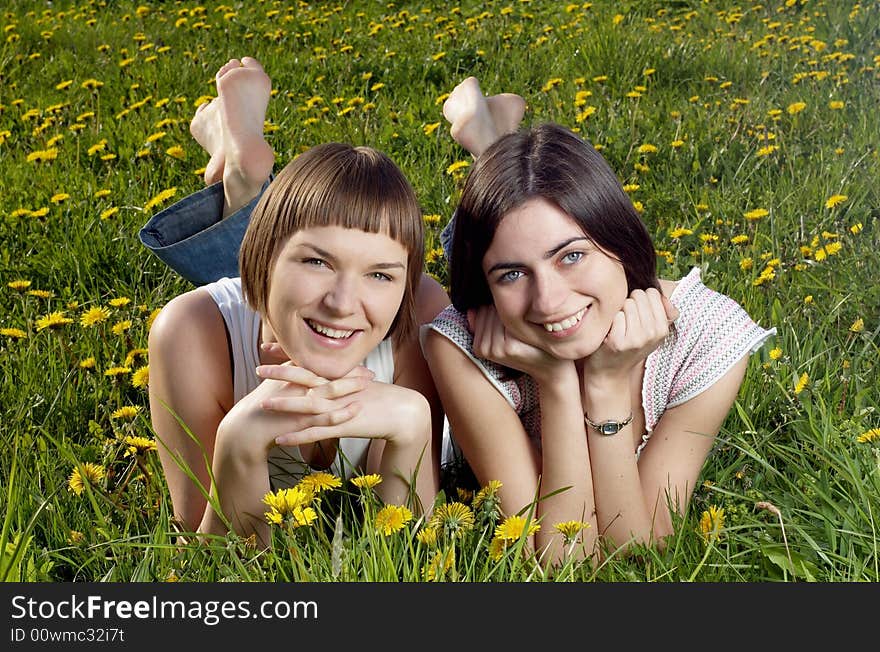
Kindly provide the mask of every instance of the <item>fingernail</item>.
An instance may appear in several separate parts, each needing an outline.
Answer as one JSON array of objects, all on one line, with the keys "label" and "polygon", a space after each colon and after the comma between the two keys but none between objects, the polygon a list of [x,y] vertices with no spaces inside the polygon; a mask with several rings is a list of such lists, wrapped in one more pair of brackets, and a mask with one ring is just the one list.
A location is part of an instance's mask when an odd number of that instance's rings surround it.
[{"label": "fingernail", "polygon": [[258,377],[262,377],[261,368],[262,367],[258,366],[255,368],[255,372]]}]

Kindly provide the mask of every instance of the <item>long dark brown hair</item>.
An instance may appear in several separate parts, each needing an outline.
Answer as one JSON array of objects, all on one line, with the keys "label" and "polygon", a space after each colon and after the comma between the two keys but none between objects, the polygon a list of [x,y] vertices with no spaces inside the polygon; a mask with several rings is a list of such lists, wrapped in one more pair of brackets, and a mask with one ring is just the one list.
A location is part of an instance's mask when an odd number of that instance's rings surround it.
[{"label": "long dark brown hair", "polygon": [[450,264],[451,299],[456,308],[461,311],[491,304],[493,299],[482,268],[482,261],[503,218],[530,199],[541,198],[556,205],[576,222],[591,241],[621,262],[625,271],[629,293],[636,289],[660,288],[656,273],[656,254],[650,235],[617,177],[603,157],[587,142],[569,130],[556,124],[548,123],[501,137],[479,158],[467,178],[456,213]]}]

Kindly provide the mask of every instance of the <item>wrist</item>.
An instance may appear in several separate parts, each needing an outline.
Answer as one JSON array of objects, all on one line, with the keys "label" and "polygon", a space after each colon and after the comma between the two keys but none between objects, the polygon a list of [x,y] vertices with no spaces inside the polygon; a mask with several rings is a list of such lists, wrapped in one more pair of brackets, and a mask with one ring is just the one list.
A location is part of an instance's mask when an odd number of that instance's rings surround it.
[{"label": "wrist", "polygon": [[419,392],[405,388],[398,387],[404,394],[401,400],[396,401],[393,411],[392,427],[387,434],[386,439],[392,446],[402,447],[414,444],[423,445],[426,437],[430,438],[431,426],[431,410],[430,405],[426,398]]}]

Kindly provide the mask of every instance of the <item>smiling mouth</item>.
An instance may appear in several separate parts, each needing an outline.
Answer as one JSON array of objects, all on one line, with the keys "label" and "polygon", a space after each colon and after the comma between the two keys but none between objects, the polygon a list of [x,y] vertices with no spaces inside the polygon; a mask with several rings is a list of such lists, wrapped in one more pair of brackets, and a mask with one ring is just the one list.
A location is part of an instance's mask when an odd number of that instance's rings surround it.
[{"label": "smiling mouth", "polygon": [[340,340],[349,338],[357,331],[353,330],[346,330],[334,329],[309,319],[305,319],[306,324],[314,331],[323,336],[333,339],[338,339]]},{"label": "smiling mouth", "polygon": [[545,330],[549,332],[557,332],[569,329],[579,322],[587,311],[589,307],[588,305],[587,307],[583,308],[573,315],[559,322],[548,322],[542,324]]}]

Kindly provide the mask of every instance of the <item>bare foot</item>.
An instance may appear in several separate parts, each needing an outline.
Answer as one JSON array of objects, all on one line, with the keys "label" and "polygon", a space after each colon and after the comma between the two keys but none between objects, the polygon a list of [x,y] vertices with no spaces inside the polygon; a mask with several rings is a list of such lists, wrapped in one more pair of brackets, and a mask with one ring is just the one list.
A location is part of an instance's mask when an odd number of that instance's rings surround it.
[{"label": "bare foot", "polygon": [[271,89],[271,82],[258,60],[245,56],[238,66],[232,67],[217,78],[218,96],[220,100],[220,122],[225,160],[222,173],[225,194],[224,217],[232,213],[256,196],[271,173],[274,162],[274,153],[262,134]]},{"label": "bare foot", "polygon": [[478,80],[474,77],[469,77],[454,88],[443,107],[443,115],[451,123],[450,132],[455,140],[475,157],[479,157],[490,145],[503,135],[516,130],[525,110],[525,102],[520,96],[510,93],[500,94],[486,98],[482,93]]},{"label": "bare foot", "polygon": [[[203,149],[209,154],[210,158],[205,170],[204,179],[207,186],[222,180],[223,169],[225,162],[225,154],[223,143],[220,107],[221,102],[219,98],[215,98],[209,102],[199,105],[190,124],[190,133]],[[241,65],[238,60],[233,59],[220,68],[214,78],[218,79],[228,71]]]}]

